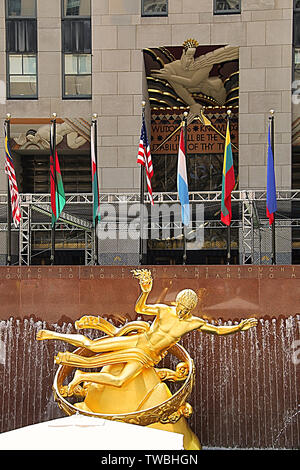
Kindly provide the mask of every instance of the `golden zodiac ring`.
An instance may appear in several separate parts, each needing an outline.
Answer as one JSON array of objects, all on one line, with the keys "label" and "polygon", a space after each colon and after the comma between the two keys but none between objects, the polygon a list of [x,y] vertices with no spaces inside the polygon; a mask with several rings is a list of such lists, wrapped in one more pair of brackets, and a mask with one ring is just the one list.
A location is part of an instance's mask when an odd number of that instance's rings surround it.
[{"label": "golden zodiac ring", "polygon": [[[53,386],[54,397],[61,409],[69,416],[80,413],[86,416],[94,417],[133,424],[147,426],[159,422],[163,424],[170,423],[176,423],[182,416],[189,417],[192,413],[192,408],[186,401],[192,390],[195,378],[195,369],[193,361],[185,349],[177,343],[170,348],[169,352],[179,359],[180,361],[173,375],[164,374],[164,369],[155,369],[161,380],[170,380],[175,381],[185,379],[183,384],[180,389],[165,401],[148,409],[122,414],[104,414],[91,412],[79,409],[68,401],[64,395],[63,390],[64,390],[63,383],[66,378],[72,371],[73,367],[65,365],[60,365],[55,376]],[[93,354],[84,348],[78,348],[75,353],[82,356],[89,356]]]}]

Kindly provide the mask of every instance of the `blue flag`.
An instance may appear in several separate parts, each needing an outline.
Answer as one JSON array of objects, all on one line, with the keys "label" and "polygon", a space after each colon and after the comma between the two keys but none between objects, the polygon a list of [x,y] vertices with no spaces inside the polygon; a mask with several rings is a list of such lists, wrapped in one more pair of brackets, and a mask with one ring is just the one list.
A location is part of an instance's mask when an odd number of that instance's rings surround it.
[{"label": "blue flag", "polygon": [[269,219],[269,225],[272,225],[274,221],[274,214],[277,210],[276,188],[275,177],[274,163],[274,159],[271,142],[271,130],[269,124],[268,137],[268,149],[267,172],[267,195],[266,212]]},{"label": "blue flag", "polygon": [[189,196],[186,164],[186,160],[183,134],[183,130],[181,129],[179,146],[178,161],[177,182],[178,194],[181,205],[182,219],[182,223],[188,227],[190,220]]}]

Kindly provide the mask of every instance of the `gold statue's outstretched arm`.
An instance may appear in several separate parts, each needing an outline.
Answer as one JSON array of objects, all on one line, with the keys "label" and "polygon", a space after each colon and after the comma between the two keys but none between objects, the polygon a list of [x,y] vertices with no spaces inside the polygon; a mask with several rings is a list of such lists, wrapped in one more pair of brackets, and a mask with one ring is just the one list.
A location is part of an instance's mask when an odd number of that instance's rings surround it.
[{"label": "gold statue's outstretched arm", "polygon": [[151,315],[158,315],[159,311],[158,305],[157,304],[151,305],[147,305],[146,302],[149,292],[142,292],[136,303],[135,308],[136,313],[140,314]]},{"label": "gold statue's outstretched arm", "polygon": [[258,322],[256,318],[249,318],[251,319],[246,319],[241,321],[238,325],[230,326],[217,326],[206,323],[198,329],[204,332],[219,335],[225,335],[232,334],[239,331],[245,331],[252,327],[256,326]]},{"label": "gold statue's outstretched arm", "polygon": [[133,270],[133,274],[139,281],[142,292],[138,299],[136,303],[135,308],[136,313],[140,314],[153,315],[158,315],[159,311],[159,307],[157,304],[151,305],[146,305],[146,301],[150,292],[151,292],[153,281],[152,276],[150,271],[145,269],[139,269]]}]

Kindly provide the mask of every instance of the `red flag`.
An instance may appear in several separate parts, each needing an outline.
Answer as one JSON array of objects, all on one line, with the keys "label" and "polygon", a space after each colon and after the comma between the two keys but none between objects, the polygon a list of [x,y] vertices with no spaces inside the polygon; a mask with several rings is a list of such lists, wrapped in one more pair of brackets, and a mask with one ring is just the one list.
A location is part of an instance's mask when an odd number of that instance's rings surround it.
[{"label": "red flag", "polygon": [[137,162],[145,167],[146,173],[146,179],[149,196],[151,203],[154,204],[152,193],[151,179],[153,175],[153,167],[151,154],[150,147],[148,143],[145,122],[143,117],[142,126],[140,139],[139,148]]},{"label": "red flag", "polygon": [[21,215],[19,199],[19,195],[13,161],[10,150],[7,135],[5,129],[5,153],[6,157],[5,166],[5,172],[8,176],[9,182],[10,194],[11,200],[12,216],[15,227],[18,227],[21,219]]}]

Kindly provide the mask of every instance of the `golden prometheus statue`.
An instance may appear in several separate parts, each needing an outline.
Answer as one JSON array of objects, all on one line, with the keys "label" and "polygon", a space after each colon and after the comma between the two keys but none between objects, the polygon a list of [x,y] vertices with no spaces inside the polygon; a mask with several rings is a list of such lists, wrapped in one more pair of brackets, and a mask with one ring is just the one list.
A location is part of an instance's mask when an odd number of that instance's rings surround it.
[{"label": "golden prometheus statue", "polygon": [[[55,363],[60,364],[53,383],[54,396],[62,410],[69,415],[77,413],[156,428],[183,434],[184,448],[188,450],[202,449],[197,437],[190,429],[186,420],[192,413],[192,408],[186,401],[192,390],[195,374],[193,361],[185,349],[178,343],[182,336],[194,330],[212,334],[223,335],[246,330],[257,325],[257,320],[253,318],[247,319],[234,326],[215,326],[198,317],[192,315],[192,310],[197,306],[198,295],[192,289],[185,289],[178,293],[174,306],[159,303],[150,305],[145,303],[152,288],[153,279],[150,271],[146,269],[135,269],[132,274],[138,279],[142,291],[135,305],[136,313],[156,317],[151,325],[144,321],[132,321],[118,329],[102,318],[94,316],[84,316],[74,324],[77,329],[97,329],[106,335],[94,340],[80,334],[63,334],[41,329],[37,334],[37,340],[61,340],[79,348],[72,352],[59,352],[55,358]],[[168,368],[156,368],[157,364],[169,353],[179,360],[175,371]],[[183,382],[182,386],[173,394],[164,381]],[[77,369],[69,385],[63,385],[64,380],[70,375],[74,368]],[[83,401],[71,404],[68,398],[74,396],[82,397]],[[77,368],[86,368],[90,371],[78,370]],[[91,372],[90,369],[99,369]]]}]

